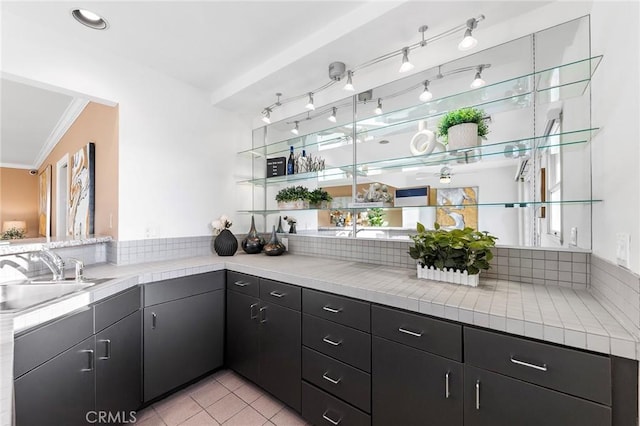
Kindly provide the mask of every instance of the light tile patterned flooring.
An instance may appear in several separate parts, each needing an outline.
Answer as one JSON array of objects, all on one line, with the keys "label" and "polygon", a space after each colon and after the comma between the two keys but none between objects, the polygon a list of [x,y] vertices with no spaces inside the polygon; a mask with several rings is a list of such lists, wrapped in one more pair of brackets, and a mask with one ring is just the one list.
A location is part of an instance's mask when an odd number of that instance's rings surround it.
[{"label": "light tile patterned flooring", "polygon": [[182,390],[138,412],[136,426],[174,426],[178,425],[191,426],[256,426],[260,425],[277,426],[309,426],[298,414],[264,391],[230,370],[221,370]]}]

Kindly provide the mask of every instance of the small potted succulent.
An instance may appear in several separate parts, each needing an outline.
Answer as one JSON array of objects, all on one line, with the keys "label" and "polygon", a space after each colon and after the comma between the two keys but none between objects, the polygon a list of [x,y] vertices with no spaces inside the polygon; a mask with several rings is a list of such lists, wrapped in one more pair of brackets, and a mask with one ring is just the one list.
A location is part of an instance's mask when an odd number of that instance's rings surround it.
[{"label": "small potted succulent", "polygon": [[308,193],[308,200],[311,208],[323,209],[327,209],[329,206],[329,204],[332,200],[332,196],[328,192],[321,188],[318,188],[313,190]]},{"label": "small potted succulent", "polygon": [[495,245],[496,237],[484,232],[477,231],[468,227],[461,229],[445,230],[435,223],[433,230],[427,230],[422,223],[417,223],[417,234],[411,236],[415,246],[409,248],[409,253],[412,258],[418,260],[417,269],[418,278],[449,282],[477,286],[479,273],[490,268],[489,262],[493,257],[492,249]]},{"label": "small potted succulent", "polygon": [[483,110],[476,108],[462,108],[447,113],[441,120],[438,126],[438,134],[444,143],[448,145],[448,150],[453,150],[465,148],[471,148],[479,145],[479,139],[485,139],[489,131],[488,127],[485,121],[486,116]]},{"label": "small potted succulent", "polygon": [[292,186],[281,189],[277,194],[275,198],[278,203],[278,209],[283,210],[305,209],[309,208],[309,192],[307,188],[302,186]]}]

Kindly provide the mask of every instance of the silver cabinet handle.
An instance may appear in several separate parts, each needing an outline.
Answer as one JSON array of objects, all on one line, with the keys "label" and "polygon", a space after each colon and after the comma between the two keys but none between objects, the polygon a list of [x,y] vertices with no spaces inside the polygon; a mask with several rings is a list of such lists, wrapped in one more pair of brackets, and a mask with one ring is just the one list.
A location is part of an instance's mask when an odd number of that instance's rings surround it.
[{"label": "silver cabinet handle", "polygon": [[450,372],[448,371],[445,375],[445,397],[447,400],[450,396]]},{"label": "silver cabinet handle", "polygon": [[476,405],[476,410],[480,410],[480,380],[477,380],[476,383],[475,387]]},{"label": "silver cabinet handle", "polygon": [[328,305],[321,308],[324,310],[331,313],[338,313],[342,311],[342,308],[337,308],[339,309],[332,308]]},{"label": "silver cabinet handle", "polygon": [[153,312],[151,313],[152,319],[152,329],[155,329],[157,324],[157,316],[155,312]]},{"label": "silver cabinet handle", "polygon": [[105,343],[105,355],[100,357],[99,356],[99,360],[106,360],[110,359],[111,355],[111,340],[109,339],[106,339],[98,341],[102,343]]},{"label": "silver cabinet handle", "polygon": [[255,313],[255,309],[258,305],[258,303],[255,303],[250,305],[250,319],[257,319],[258,315],[256,311]]},{"label": "silver cabinet handle", "polygon": [[420,337],[422,336],[422,332],[415,332],[401,327],[397,330],[402,333],[403,333],[416,337]]},{"label": "silver cabinet handle", "polygon": [[333,346],[338,346],[342,344],[342,340],[336,341],[330,339],[329,336],[327,336],[323,338],[323,340],[324,342],[329,344]]},{"label": "silver cabinet handle", "polygon": [[262,323],[262,324],[267,322],[266,315],[266,313],[267,307],[263,307],[259,309],[260,315],[260,323]]},{"label": "silver cabinet handle", "polygon": [[80,370],[83,372],[90,372],[94,370],[94,350],[90,349],[88,350],[84,350],[80,351],[88,354],[88,368],[84,368]]},{"label": "silver cabinet handle", "polygon": [[547,364],[544,364],[541,366],[533,364],[518,360],[511,356],[510,359],[512,363],[523,366],[546,372],[547,370]]},{"label": "silver cabinet handle", "polygon": [[327,414],[329,410],[327,410],[323,413],[322,418],[330,423],[335,426],[336,426],[341,422],[342,418],[342,417],[337,420],[334,420],[330,418]]},{"label": "silver cabinet handle", "polygon": [[244,287],[250,284],[250,283],[242,281],[235,281],[234,284],[235,285],[240,287]]},{"label": "silver cabinet handle", "polygon": [[280,298],[284,297],[286,294],[278,292],[274,290],[269,293],[270,295],[275,297]]},{"label": "silver cabinet handle", "polygon": [[335,385],[336,385],[340,382],[342,378],[334,379],[329,376],[328,375],[329,372],[328,371],[323,374],[322,378],[326,380]]}]

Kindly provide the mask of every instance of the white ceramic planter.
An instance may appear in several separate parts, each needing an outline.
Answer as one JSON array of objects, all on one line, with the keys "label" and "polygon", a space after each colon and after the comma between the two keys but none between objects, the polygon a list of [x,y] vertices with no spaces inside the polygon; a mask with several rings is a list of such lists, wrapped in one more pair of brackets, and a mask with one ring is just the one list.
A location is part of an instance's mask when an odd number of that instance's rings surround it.
[{"label": "white ceramic planter", "polygon": [[279,202],[277,203],[279,211],[280,210],[295,210],[308,209],[309,207],[309,202],[305,200],[295,200],[297,201],[283,202]]},{"label": "white ceramic planter", "polygon": [[419,264],[417,264],[417,278],[422,279],[440,281],[477,287],[479,282],[479,274],[469,275],[467,271],[461,272],[457,270],[448,269],[444,270],[437,269],[434,267],[424,268]]},{"label": "white ceramic planter", "polygon": [[479,145],[478,126],[476,123],[464,123],[453,126],[448,129],[448,150],[454,150],[475,147]]}]

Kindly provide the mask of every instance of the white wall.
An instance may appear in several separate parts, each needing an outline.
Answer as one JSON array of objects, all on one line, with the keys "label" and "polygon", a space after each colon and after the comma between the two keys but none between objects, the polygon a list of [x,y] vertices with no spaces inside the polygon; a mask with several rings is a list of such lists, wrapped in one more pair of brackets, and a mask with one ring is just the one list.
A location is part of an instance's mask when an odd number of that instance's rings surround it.
[{"label": "white wall", "polygon": [[119,172],[119,240],[130,240],[148,237],[172,237],[205,235],[210,232],[208,225],[213,218],[224,213],[233,215],[236,205],[234,169],[236,148],[251,138],[250,121],[211,106],[208,101],[209,95],[148,68],[144,68],[107,52],[96,52],[80,41],[67,39],[4,11],[2,18],[2,71],[12,75],[68,89],[117,102],[120,106]]}]

